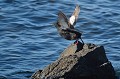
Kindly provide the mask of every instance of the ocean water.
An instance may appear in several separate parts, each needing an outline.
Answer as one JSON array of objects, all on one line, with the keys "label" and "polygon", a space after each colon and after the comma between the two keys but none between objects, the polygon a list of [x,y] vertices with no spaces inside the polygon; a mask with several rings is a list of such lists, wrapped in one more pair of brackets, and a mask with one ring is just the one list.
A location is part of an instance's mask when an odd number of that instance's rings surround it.
[{"label": "ocean water", "polygon": [[57,59],[62,51],[70,44],[74,42],[75,41],[69,41],[62,38],[60,36],[57,32],[56,28],[51,24],[56,21],[58,11],[62,11],[69,17],[72,13],[77,2],[80,6],[81,10],[79,17],[79,18],[75,27],[83,33],[82,37],[85,43],[92,43],[104,46],[108,59],[111,61],[114,68],[116,72],[117,76],[120,76],[120,0],[68,0],[0,0],[0,79],[29,79],[32,74],[37,70],[39,69],[43,69],[43,68]]}]

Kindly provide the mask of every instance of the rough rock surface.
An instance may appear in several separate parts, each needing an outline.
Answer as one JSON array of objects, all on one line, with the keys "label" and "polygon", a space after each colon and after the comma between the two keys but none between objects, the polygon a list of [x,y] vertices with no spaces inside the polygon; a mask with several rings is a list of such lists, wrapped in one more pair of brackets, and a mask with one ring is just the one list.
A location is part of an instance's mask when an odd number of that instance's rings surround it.
[{"label": "rough rock surface", "polygon": [[57,60],[49,65],[50,66],[45,67],[42,71],[38,71],[33,74],[31,78],[34,79],[116,79],[114,70],[111,64],[108,60],[106,56],[105,51],[103,46],[99,46],[92,44],[86,44],[82,45],[79,41],[79,44],[78,45],[72,44],[67,48],[65,49],[58,59],[59,60]]}]

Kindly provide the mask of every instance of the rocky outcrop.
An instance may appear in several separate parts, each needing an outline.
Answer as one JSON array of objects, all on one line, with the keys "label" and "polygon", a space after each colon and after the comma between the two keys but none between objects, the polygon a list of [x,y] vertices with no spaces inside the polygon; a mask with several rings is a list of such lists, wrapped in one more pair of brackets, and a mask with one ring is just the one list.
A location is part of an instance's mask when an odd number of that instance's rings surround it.
[{"label": "rocky outcrop", "polygon": [[32,75],[32,79],[116,79],[114,70],[111,64],[108,60],[106,56],[105,51],[103,46],[99,46],[92,44],[86,44],[82,45],[79,41],[79,44],[78,45],[74,44],[72,44],[67,48],[66,48],[57,60],[46,67],[41,71],[40,70],[36,72]]}]

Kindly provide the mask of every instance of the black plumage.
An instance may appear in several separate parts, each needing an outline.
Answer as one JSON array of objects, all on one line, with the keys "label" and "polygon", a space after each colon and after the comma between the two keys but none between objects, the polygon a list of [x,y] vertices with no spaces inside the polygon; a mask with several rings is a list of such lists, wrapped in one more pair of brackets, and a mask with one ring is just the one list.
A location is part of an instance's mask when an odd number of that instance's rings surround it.
[{"label": "black plumage", "polygon": [[80,12],[80,8],[79,5],[77,5],[71,17],[68,19],[66,15],[61,11],[58,13],[58,19],[56,23],[55,22],[55,27],[56,27],[60,35],[64,38],[68,40],[76,40],[76,44],[78,40],[81,39],[82,42],[84,43],[82,39],[81,38],[82,33],[78,31],[78,30],[74,28],[74,24],[75,25],[78,18],[79,12]]}]

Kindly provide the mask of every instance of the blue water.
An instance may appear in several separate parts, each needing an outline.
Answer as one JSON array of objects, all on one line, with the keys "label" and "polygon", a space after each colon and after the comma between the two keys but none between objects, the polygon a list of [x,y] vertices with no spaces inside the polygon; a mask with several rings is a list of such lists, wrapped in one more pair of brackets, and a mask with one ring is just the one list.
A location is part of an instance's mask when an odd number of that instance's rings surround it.
[{"label": "blue water", "polygon": [[80,30],[83,34],[82,39],[83,37],[84,42],[89,43],[94,43],[99,45],[103,45],[106,51],[106,54],[108,58],[112,63],[117,75],[120,76],[120,0],[78,0],[80,1],[74,0],[0,0],[0,79],[29,79],[29,78],[35,71],[39,69],[43,69],[43,68],[57,59],[62,51],[71,43],[75,42],[73,41],[68,41],[60,37],[56,29],[52,24],[52,23],[56,21],[58,11],[61,10],[69,16],[71,15],[75,7],[76,2],[77,3],[79,4],[81,8],[81,12],[78,21],[76,25],[76,28]]}]

